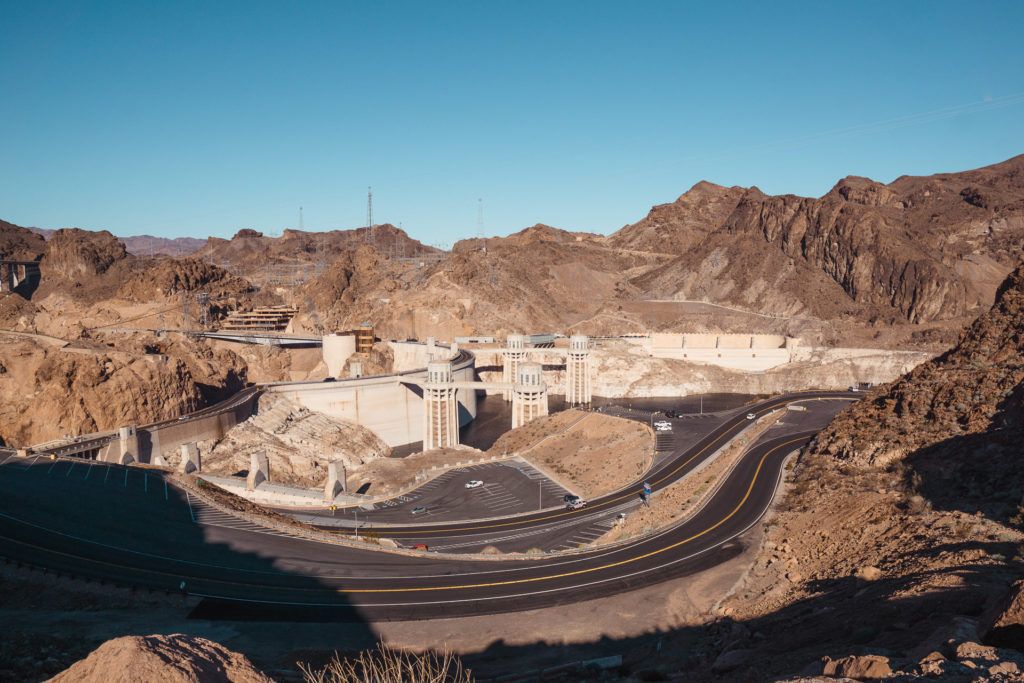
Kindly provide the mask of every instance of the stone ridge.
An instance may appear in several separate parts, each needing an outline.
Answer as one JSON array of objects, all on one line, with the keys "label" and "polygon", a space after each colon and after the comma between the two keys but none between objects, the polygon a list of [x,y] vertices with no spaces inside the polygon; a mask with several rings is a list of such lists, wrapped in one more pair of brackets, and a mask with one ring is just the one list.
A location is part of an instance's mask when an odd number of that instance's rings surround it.
[{"label": "stone ridge", "polygon": [[841,413],[816,439],[815,450],[858,465],[883,466],[916,451],[952,439],[989,432],[1002,432],[998,439],[1012,431],[1020,431],[1021,396],[1024,379],[1024,265],[1020,265],[1000,286],[995,304],[969,327],[956,347],[936,359],[923,364],[896,382],[876,389],[866,400]]}]

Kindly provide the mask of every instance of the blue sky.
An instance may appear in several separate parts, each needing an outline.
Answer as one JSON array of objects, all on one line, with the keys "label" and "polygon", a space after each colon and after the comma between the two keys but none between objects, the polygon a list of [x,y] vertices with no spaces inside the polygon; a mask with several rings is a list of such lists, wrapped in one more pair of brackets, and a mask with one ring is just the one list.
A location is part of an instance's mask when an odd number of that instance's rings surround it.
[{"label": "blue sky", "polygon": [[483,200],[486,234],[505,234],[536,223],[606,233],[641,218],[652,204],[671,201],[701,178],[728,185],[756,185],[767,192],[823,195],[842,175],[864,175],[888,182],[897,176],[969,169],[1024,153],[1024,2],[882,2],[878,3],[490,2],[18,2],[0,2],[0,218],[22,225],[108,229],[119,235],[228,236],[244,226],[275,234],[297,224],[300,204],[308,229],[363,226],[368,185],[374,186],[374,222],[395,222],[426,243],[445,244],[476,232],[478,198]]}]

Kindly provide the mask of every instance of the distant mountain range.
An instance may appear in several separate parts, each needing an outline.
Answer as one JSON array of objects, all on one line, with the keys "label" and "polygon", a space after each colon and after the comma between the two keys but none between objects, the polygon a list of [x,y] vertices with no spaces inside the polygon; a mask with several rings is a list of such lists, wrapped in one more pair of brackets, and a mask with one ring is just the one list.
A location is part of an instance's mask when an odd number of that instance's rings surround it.
[{"label": "distant mountain range", "polygon": [[[192,254],[206,244],[206,239],[183,237],[170,239],[146,235],[122,237],[117,238],[125,244],[127,251],[133,255],[142,256],[154,255],[181,256]],[[33,227],[29,229],[49,239],[57,230]]]}]

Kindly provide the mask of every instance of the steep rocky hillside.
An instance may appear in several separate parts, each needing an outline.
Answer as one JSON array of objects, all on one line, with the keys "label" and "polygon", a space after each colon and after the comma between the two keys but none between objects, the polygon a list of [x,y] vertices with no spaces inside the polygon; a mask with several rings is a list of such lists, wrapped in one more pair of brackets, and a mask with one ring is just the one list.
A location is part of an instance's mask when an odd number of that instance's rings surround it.
[{"label": "steep rocky hillside", "polygon": [[1019,576],[1024,568],[1024,457],[1024,268],[1021,264],[1000,287],[995,305],[969,328],[953,350],[879,389],[839,415],[802,456],[752,568],[719,610],[737,623],[719,640],[718,660],[732,670],[767,673],[841,673],[840,660],[918,676],[947,675],[959,680],[1019,680],[1024,664]]},{"label": "steep rocky hillside", "polygon": [[800,312],[826,318],[841,315],[919,322],[950,319],[978,313],[991,303],[996,287],[1021,256],[1024,245],[1024,155],[978,170],[925,177],[902,177],[887,186],[865,178],[847,177],[818,200],[790,195],[769,196],[754,188],[742,192],[700,183],[674,204],[656,208],[648,218],[613,235],[609,241],[679,254],[676,260],[633,281],[647,296],[704,299],[778,313]]},{"label": "steep rocky hillside", "polygon": [[0,259],[21,260],[37,260],[45,250],[45,244],[42,237],[28,229],[0,220]]},{"label": "steep rocky hillside", "polygon": [[311,312],[308,324],[325,329],[342,329],[362,321],[374,322],[382,335],[402,338],[434,336],[448,339],[461,334],[559,330],[596,313],[605,302],[628,293],[627,274],[658,259],[609,248],[600,237],[583,233],[572,233],[545,226],[535,226],[505,238],[462,241],[442,261],[411,263],[393,260],[368,244],[344,253],[318,278],[310,280],[299,290],[295,301]]},{"label": "steep rocky hillside", "polygon": [[732,213],[743,196],[746,189],[738,187],[727,188],[702,180],[672,203],[654,206],[644,219],[634,224],[626,226],[609,237],[609,244],[617,248],[681,255],[691,250],[710,234],[719,229]]},{"label": "steep rocky hillside", "polygon": [[867,399],[841,414],[817,439],[819,449],[830,456],[859,465],[884,466],[922,448],[983,433],[993,442],[1016,437],[1021,425],[1021,393],[1024,380],[1024,265],[1014,271],[1001,286],[995,305],[968,329],[955,348],[933,361],[923,364],[894,384],[877,389]]},{"label": "steep rocky hillside", "polygon": [[247,280],[233,275],[215,265],[194,258],[162,258],[140,263],[118,288],[117,295],[121,298],[137,301],[153,301],[170,299],[183,294],[190,295],[200,292],[206,292],[214,299],[237,297],[250,293],[254,287]]}]

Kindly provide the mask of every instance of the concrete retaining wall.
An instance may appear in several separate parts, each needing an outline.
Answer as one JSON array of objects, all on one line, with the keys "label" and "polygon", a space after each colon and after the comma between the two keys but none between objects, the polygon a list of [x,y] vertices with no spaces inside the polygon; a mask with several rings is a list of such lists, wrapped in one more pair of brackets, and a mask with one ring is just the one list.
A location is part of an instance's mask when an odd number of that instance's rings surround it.
[{"label": "concrete retaining wall", "polygon": [[218,410],[214,405],[208,414],[174,422],[140,427],[137,434],[142,462],[152,462],[152,457],[159,453],[167,456],[179,451],[182,445],[221,438],[232,428],[252,416],[260,391],[254,388],[245,390],[248,394],[242,397],[234,397],[225,402],[226,407]]}]

